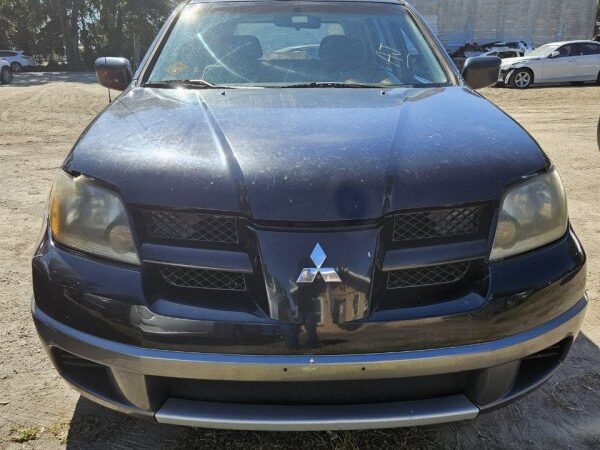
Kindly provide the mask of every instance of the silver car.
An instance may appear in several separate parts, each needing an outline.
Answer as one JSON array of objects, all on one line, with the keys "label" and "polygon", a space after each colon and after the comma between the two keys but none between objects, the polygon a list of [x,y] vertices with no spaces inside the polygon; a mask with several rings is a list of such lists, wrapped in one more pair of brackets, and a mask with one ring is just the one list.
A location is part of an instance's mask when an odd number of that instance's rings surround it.
[{"label": "silver car", "polygon": [[29,68],[34,67],[38,65],[36,60],[34,56],[26,55],[23,51],[13,50],[0,50],[0,58],[1,58],[9,62],[11,66],[12,72],[21,72],[25,68]]},{"label": "silver car", "polygon": [[540,47],[523,57],[503,59],[498,82],[520,89],[527,88],[534,84],[557,82],[569,82],[576,84],[592,81],[600,83],[600,41],[578,41],[550,43]]}]

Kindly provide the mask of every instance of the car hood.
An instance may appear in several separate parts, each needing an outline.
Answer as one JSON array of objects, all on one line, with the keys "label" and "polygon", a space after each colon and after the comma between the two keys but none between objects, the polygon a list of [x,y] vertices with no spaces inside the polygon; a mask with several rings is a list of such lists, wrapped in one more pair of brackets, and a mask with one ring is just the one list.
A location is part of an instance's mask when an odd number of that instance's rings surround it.
[{"label": "car hood", "polygon": [[502,60],[502,66],[503,68],[512,66],[513,65],[517,63],[522,63],[531,61],[535,61],[541,59],[540,57],[535,57],[521,56],[523,57],[507,58]]},{"label": "car hood", "polygon": [[378,218],[390,211],[499,199],[508,184],[547,167],[548,162],[536,143],[520,126],[484,98],[463,87],[438,88],[356,89],[269,89],[187,90],[135,88],[124,94],[101,114],[86,131],[67,159],[64,169],[100,179],[113,185],[130,204],[191,208],[235,212],[257,220],[314,221],[364,220]]}]

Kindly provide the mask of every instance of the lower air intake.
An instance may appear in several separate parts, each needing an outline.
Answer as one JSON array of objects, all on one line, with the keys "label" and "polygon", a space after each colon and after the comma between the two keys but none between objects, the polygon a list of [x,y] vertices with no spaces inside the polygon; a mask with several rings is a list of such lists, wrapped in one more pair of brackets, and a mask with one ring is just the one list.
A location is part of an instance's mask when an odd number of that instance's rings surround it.
[{"label": "lower air intake", "polygon": [[454,283],[464,278],[469,269],[470,263],[468,262],[455,263],[415,268],[393,271],[388,273],[387,288],[391,289],[410,288]]},{"label": "lower air intake", "polygon": [[245,275],[237,272],[219,271],[194,268],[170,266],[161,266],[159,270],[164,280],[169,284],[173,286],[187,288],[240,291],[246,291],[246,282]]}]

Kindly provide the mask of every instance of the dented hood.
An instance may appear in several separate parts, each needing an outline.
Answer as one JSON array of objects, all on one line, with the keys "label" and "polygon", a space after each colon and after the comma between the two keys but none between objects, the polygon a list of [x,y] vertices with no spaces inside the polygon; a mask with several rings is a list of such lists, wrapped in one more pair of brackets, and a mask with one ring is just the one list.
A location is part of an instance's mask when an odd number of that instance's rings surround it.
[{"label": "dented hood", "polygon": [[112,184],[128,203],[236,212],[258,220],[323,221],[377,218],[390,211],[498,199],[507,185],[546,167],[547,160],[533,139],[511,119],[484,98],[462,87],[441,88],[401,88],[388,90],[383,94],[379,89],[272,89],[184,90],[135,88],[116,101],[95,120],[79,141],[65,163],[66,170],[87,174]]}]

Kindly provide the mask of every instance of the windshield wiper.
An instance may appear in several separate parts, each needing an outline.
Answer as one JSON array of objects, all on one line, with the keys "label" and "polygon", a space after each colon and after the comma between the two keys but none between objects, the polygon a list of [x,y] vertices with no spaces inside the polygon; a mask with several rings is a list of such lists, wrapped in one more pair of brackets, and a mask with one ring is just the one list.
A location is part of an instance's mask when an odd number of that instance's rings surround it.
[{"label": "windshield wiper", "polygon": [[394,87],[390,86],[373,84],[347,83],[343,82],[309,82],[311,83],[306,83],[291,85],[286,85],[281,87],[288,88],[371,88]]},{"label": "windshield wiper", "polygon": [[167,80],[153,81],[144,83],[143,87],[164,88],[172,88],[183,87],[187,88],[208,89],[212,89],[223,88],[223,86],[216,85],[200,79],[174,79],[172,80]]}]

